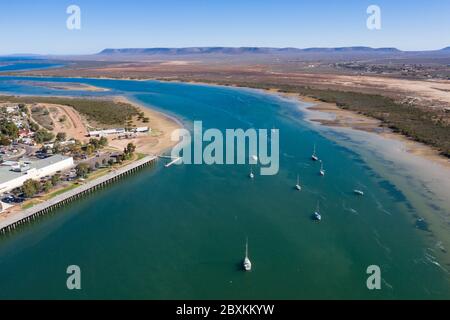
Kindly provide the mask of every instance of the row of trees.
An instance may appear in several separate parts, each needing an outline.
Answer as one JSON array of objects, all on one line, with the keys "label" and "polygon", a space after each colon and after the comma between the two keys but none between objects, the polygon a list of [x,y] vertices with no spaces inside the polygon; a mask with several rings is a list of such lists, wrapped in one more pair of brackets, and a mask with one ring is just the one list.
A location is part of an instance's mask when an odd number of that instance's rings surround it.
[{"label": "row of trees", "polygon": [[[0,123],[0,145],[6,146],[11,144],[11,142],[19,137],[19,129],[13,122],[9,121],[5,121],[1,120]],[[31,131],[35,132],[35,136],[34,138],[37,143],[42,143],[51,141],[55,138],[54,134],[50,132],[45,129],[40,129],[38,125],[31,121],[29,127]]]},{"label": "row of trees", "polygon": [[56,136],[52,133],[44,129],[38,129],[35,133],[34,140],[38,143],[43,143],[52,141],[55,137]]},{"label": "row of trees", "polygon": [[145,122],[143,123],[147,123],[149,122],[149,118],[147,116],[146,118],[144,112],[139,112],[138,116],[138,120]]},{"label": "row of trees", "polygon": [[[107,160],[105,159],[102,160],[102,165],[107,165],[111,166],[116,162],[120,164],[121,163],[126,160],[127,160],[131,159],[134,154],[136,147],[133,143],[129,143],[126,148],[125,148],[123,153],[117,156],[115,161],[112,159]],[[76,171],[77,177],[82,178],[87,178],[88,175],[92,170],[91,166],[87,163],[83,162],[85,163],[79,163],[76,167]],[[100,167],[100,163],[96,161],[95,165],[95,169],[98,169]]]},{"label": "row of trees", "polygon": [[12,140],[7,136],[3,134],[0,134],[0,145],[5,146],[9,146],[11,144]]},{"label": "row of trees", "polygon": [[75,140],[74,144],[63,146],[60,143],[65,141],[66,137],[66,133],[58,133],[52,151],[54,153],[69,152],[75,154],[85,153],[88,155],[92,155],[96,151],[101,149],[108,145],[108,140],[104,136],[99,139],[91,138],[88,143],[83,145],[79,140]]},{"label": "row of trees", "polygon": [[44,182],[40,182],[32,179],[26,180],[21,188],[21,190],[25,196],[25,197],[30,198],[41,192],[48,192],[51,188],[55,186],[59,183],[61,179],[61,175],[59,174],[55,174],[48,180]]},{"label": "row of trees", "polygon": [[[21,188],[21,190],[25,196],[25,197],[30,198],[41,192],[47,192],[53,187],[57,185],[61,180],[61,174],[55,174],[50,179],[43,182],[37,181],[32,179],[26,180]],[[129,143],[124,150],[123,154],[118,155],[116,159],[118,163],[121,163],[122,161],[131,159],[135,152],[136,147],[133,143]],[[88,163],[79,163],[75,168],[77,177],[82,178],[87,178],[92,169]],[[92,139],[88,145],[95,146],[99,148],[106,145],[107,141],[106,139]],[[103,158],[102,163],[104,165],[108,164],[110,166],[114,164],[114,161],[111,159],[107,160]],[[101,165],[97,162],[95,165],[96,169]]]},{"label": "row of trees", "polygon": [[136,146],[132,143],[128,143],[127,147],[124,150],[123,154],[124,160],[128,160],[131,159],[136,149]]},{"label": "row of trees", "polygon": [[0,119],[0,133],[5,136],[11,139],[17,139],[19,136],[19,129],[13,122],[6,119],[2,119],[1,121]]}]

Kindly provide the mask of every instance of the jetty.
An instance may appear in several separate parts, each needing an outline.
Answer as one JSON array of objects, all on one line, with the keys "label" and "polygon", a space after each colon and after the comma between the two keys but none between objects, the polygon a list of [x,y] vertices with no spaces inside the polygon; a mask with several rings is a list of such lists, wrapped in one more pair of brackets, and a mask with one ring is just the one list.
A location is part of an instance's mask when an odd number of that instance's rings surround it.
[{"label": "jetty", "polygon": [[163,156],[161,155],[158,157],[160,158],[173,160],[169,162],[170,163],[165,164],[166,169],[167,168],[171,166],[176,163],[182,159],[182,157]]},{"label": "jetty", "polygon": [[80,198],[122,178],[127,175],[131,174],[147,166],[157,160],[157,156],[147,156],[121,168],[114,170],[103,176],[88,182],[76,188],[59,195],[58,195],[51,199],[36,205],[19,213],[10,216],[0,221],[0,234],[6,233],[15,229],[21,225],[32,221],[39,217],[47,214],[54,210]]}]

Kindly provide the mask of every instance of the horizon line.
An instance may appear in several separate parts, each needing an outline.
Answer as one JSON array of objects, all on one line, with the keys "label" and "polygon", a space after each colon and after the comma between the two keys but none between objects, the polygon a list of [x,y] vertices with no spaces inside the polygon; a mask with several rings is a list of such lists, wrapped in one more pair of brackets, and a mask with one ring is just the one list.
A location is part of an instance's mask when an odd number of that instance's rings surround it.
[{"label": "horizon line", "polygon": [[450,48],[450,46],[447,46],[435,49],[404,50],[392,46],[380,47],[374,47],[362,45],[338,46],[322,47],[318,46],[308,47],[302,47],[284,46],[280,47],[262,46],[222,46],[218,45],[216,46],[190,46],[172,47],[168,46],[142,47],[107,47],[98,51],[89,53],[37,53],[33,52],[25,53],[0,53],[0,57],[11,57],[18,56],[16,57],[35,56],[86,56],[97,55],[106,50],[133,50],[156,49],[182,49],[205,48],[241,49],[276,49],[280,50],[285,49],[290,49],[302,51],[307,50],[316,49],[320,50],[333,49],[364,48],[377,50],[388,49],[394,49],[400,52],[412,53],[417,52],[426,52],[441,51]]}]

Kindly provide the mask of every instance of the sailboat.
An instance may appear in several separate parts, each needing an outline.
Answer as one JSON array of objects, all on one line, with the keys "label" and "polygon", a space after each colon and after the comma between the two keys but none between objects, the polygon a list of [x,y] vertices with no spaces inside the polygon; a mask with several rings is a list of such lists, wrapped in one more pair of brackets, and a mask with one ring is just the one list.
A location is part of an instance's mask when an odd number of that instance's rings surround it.
[{"label": "sailboat", "polygon": [[314,220],[321,221],[322,218],[320,212],[319,206],[319,202],[318,201],[317,207],[315,211],[313,216],[314,218]]},{"label": "sailboat", "polygon": [[250,170],[249,178],[252,179],[254,178],[254,174],[251,166],[251,172]]},{"label": "sailboat", "polygon": [[354,192],[356,195],[364,196],[364,192],[360,190],[355,189]]},{"label": "sailboat", "polygon": [[243,267],[245,271],[251,271],[252,265],[250,259],[248,257],[248,237],[246,241],[246,246],[245,257],[243,261]]},{"label": "sailboat", "polygon": [[321,176],[325,176],[325,170],[323,168],[323,163],[324,162],[320,161],[321,163],[321,167],[319,172]]},{"label": "sailboat", "polygon": [[297,185],[296,183],[295,188],[299,191],[301,191],[302,188],[301,187],[299,179],[299,175],[297,175]]},{"label": "sailboat", "polygon": [[313,161],[318,161],[319,159],[316,154],[316,146],[314,143],[314,148],[313,153],[311,157]]}]

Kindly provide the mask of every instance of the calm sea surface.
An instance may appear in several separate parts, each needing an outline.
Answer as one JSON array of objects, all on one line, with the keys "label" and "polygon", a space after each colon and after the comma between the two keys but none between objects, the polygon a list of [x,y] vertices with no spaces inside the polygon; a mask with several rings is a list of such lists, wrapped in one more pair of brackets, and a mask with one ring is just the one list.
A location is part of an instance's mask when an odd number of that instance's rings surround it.
[{"label": "calm sea surface", "polygon": [[43,60],[31,58],[4,57],[0,57],[0,72],[15,71],[21,71],[39,69],[44,69],[58,67],[63,65]]}]

